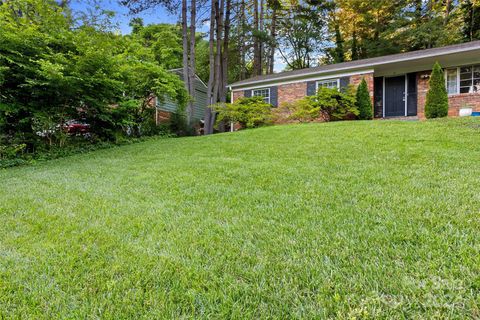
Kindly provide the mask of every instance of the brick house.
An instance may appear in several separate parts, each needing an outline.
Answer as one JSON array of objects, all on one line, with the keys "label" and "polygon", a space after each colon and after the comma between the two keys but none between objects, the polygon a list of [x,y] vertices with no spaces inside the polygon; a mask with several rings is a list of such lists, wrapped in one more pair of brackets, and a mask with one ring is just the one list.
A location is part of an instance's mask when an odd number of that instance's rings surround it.
[{"label": "brick house", "polygon": [[309,95],[314,95],[319,86],[342,89],[350,84],[357,86],[364,77],[367,82],[374,108],[374,118],[417,116],[423,119],[426,94],[428,90],[428,83],[433,65],[437,60],[445,70],[445,81],[449,97],[449,116],[458,116],[460,109],[466,107],[472,108],[475,112],[480,112],[480,40],[462,44],[366,59],[274,74],[256,77],[234,83],[229,86],[232,92],[232,102],[241,97],[261,96],[274,107],[297,100]]}]

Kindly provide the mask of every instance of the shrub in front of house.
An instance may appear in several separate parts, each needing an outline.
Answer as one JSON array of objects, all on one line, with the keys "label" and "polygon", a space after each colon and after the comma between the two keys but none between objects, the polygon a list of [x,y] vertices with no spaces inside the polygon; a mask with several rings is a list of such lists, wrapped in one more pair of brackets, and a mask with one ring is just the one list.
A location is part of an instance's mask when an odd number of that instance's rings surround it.
[{"label": "shrub in front of house", "polygon": [[448,114],[448,96],[445,84],[445,79],[443,71],[439,63],[437,61],[433,68],[429,82],[429,90],[426,97],[425,112],[425,118],[435,118],[446,117]]},{"label": "shrub in front of house", "polygon": [[370,95],[368,90],[368,86],[366,80],[362,78],[362,80],[356,91],[356,105],[359,113],[358,115],[358,119],[363,120],[370,120],[373,118],[373,114],[372,109],[373,109]]},{"label": "shrub in front of house", "polygon": [[272,106],[264,101],[262,97],[250,97],[248,98],[241,98],[231,104],[221,104],[213,106],[213,108],[217,113],[217,117],[216,124],[229,122],[238,123],[244,128],[253,128],[272,124]]},{"label": "shrub in front of house", "polygon": [[288,114],[288,119],[299,122],[324,121],[332,121],[350,119],[358,116],[358,110],[356,104],[356,99],[350,87],[343,91],[323,87],[318,90],[316,95],[306,97],[300,100],[283,106],[284,113]]}]

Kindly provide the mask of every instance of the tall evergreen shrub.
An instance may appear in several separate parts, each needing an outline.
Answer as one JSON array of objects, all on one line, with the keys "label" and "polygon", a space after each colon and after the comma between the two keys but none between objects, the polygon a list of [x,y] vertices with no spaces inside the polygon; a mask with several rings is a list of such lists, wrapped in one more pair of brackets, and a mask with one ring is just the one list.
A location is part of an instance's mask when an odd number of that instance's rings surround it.
[{"label": "tall evergreen shrub", "polygon": [[356,96],[356,105],[358,109],[359,113],[358,118],[362,120],[369,120],[373,118],[372,105],[367,83],[365,79],[362,79],[362,80],[360,84],[357,89]]},{"label": "tall evergreen shrub", "polygon": [[446,117],[448,114],[448,96],[445,84],[445,79],[443,71],[439,63],[437,61],[433,68],[429,82],[429,90],[426,97],[425,112],[425,118],[433,118]]}]

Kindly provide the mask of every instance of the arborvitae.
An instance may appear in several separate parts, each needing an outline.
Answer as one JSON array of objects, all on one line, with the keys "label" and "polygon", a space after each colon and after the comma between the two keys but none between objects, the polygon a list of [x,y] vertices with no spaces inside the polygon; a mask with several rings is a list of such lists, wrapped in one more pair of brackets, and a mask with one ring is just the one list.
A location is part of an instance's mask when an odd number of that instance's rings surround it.
[{"label": "arborvitae", "polygon": [[437,61],[433,68],[429,82],[429,90],[426,97],[425,112],[425,118],[431,118],[446,117],[448,114],[448,96],[445,84],[445,79],[444,74],[440,65]]},{"label": "arborvitae", "polygon": [[358,118],[362,120],[369,120],[373,118],[372,105],[371,98],[368,89],[367,83],[364,78],[361,82],[357,89],[356,96],[356,103],[359,113]]}]

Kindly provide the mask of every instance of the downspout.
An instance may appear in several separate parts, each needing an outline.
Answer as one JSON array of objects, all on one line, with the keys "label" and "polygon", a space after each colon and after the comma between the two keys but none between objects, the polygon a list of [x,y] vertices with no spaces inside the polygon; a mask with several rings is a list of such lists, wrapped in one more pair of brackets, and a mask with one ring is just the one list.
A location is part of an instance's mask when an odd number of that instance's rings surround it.
[{"label": "downspout", "polygon": [[[228,87],[231,92],[231,102],[229,103],[233,104],[234,100],[233,102],[233,91],[231,86]],[[232,121],[230,124],[230,132],[234,132],[234,124]]]}]

